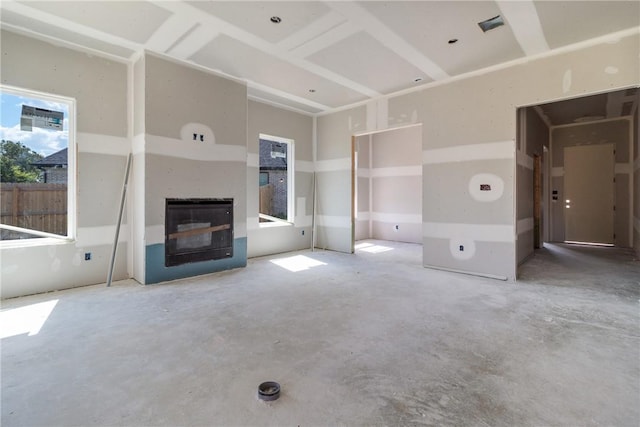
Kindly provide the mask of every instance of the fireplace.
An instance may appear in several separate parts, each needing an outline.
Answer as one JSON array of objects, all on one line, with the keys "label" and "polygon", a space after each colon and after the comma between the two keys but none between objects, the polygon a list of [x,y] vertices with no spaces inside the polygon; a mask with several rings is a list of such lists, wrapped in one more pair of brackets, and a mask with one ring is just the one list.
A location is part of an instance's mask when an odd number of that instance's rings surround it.
[{"label": "fireplace", "polygon": [[165,266],[170,267],[188,263],[229,258],[233,257],[233,199],[166,199],[165,224]]}]

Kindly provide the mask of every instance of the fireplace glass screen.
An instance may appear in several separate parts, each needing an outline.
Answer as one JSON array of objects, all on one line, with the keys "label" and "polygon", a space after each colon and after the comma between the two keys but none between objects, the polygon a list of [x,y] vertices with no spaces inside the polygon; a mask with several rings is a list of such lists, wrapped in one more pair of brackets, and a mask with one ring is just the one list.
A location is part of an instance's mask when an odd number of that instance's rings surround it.
[{"label": "fireplace glass screen", "polygon": [[228,258],[233,256],[233,199],[166,199],[165,246],[165,267],[174,266],[187,263]]}]

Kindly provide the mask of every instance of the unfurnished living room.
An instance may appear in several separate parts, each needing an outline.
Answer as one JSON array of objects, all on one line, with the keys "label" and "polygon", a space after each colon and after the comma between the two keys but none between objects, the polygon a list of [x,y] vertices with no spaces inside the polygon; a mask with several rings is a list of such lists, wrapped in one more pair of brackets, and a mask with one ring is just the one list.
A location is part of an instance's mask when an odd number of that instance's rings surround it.
[{"label": "unfurnished living room", "polygon": [[640,426],[640,1],[540,0],[496,1],[36,1],[1,0],[0,5],[1,180],[0,185],[0,424],[4,426],[408,426]]}]

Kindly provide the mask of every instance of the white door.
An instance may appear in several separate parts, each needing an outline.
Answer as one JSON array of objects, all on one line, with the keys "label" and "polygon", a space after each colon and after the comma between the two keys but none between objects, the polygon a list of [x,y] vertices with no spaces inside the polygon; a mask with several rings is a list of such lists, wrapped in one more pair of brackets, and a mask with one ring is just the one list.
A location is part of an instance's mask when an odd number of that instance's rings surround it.
[{"label": "white door", "polygon": [[615,161],[613,144],[599,144],[568,147],[564,149],[565,225],[565,241],[614,244],[614,171]]}]

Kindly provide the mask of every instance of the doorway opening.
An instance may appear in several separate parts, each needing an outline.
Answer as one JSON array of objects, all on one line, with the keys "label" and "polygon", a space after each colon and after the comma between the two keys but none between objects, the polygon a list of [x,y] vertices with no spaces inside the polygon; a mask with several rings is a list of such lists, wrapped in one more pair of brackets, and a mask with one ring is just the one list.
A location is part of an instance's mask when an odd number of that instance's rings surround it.
[{"label": "doorway opening", "polygon": [[422,244],[422,124],[354,136],[352,142],[352,252],[358,249],[371,251],[368,240]]},{"label": "doorway opening", "polygon": [[640,93],[638,86],[614,91],[519,108],[517,114],[516,216],[517,220],[517,255],[518,265],[523,263],[546,243],[574,244],[634,248],[634,225],[640,213],[633,210],[637,204],[638,183],[634,166],[640,150],[638,131],[638,108]]}]

